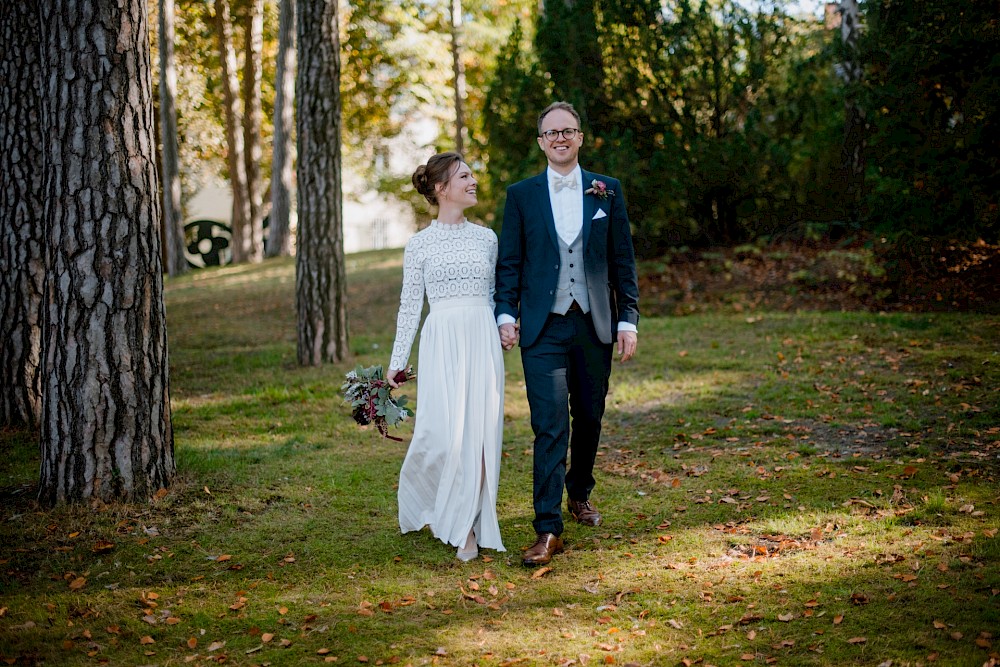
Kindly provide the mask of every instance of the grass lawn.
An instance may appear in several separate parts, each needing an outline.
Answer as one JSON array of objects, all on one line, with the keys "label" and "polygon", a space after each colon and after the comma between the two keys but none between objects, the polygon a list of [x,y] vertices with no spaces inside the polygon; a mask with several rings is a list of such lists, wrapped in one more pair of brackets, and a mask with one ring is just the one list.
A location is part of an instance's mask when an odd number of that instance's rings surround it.
[{"label": "grass lawn", "polygon": [[342,376],[356,364],[388,363],[401,273],[400,250],[349,256],[352,360],[318,369],[295,364],[294,262],[199,271],[166,284],[177,473],[172,489],[151,506],[122,505],[44,509],[34,502],[38,460],[34,436],[23,431],[1,430],[0,497],[0,661],[6,664],[467,665],[985,665],[1000,661],[1000,316],[727,310],[641,320],[639,356],[613,372],[594,499],[606,520],[597,530],[567,524],[567,551],[542,570],[521,567],[519,552],[531,543],[531,439],[519,354],[507,354],[507,416],[498,514],[508,550],[465,564],[427,532],[398,534],[395,487],[411,426],[399,429],[400,443],[356,426],[339,395]]}]

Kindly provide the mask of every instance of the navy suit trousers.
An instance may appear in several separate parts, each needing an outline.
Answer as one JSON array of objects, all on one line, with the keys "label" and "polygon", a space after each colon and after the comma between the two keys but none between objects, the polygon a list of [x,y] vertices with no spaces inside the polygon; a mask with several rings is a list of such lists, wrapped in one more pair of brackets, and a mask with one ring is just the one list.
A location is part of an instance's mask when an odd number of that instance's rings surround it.
[{"label": "navy suit trousers", "polygon": [[[595,482],[593,475],[611,369],[613,345],[602,343],[596,334],[590,315],[572,309],[564,316],[550,314],[536,342],[521,351],[532,428],[535,434],[533,495],[535,516],[533,524],[536,533],[549,532],[559,536],[564,531],[561,507],[564,485],[569,498],[578,501],[587,500]],[[570,452],[570,464],[567,470],[567,457]]]}]

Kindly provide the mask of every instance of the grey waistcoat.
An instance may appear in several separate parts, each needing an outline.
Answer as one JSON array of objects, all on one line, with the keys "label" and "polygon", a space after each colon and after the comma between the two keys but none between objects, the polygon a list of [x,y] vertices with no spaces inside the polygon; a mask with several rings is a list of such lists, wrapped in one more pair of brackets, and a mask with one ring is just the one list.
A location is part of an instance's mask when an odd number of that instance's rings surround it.
[{"label": "grey waistcoat", "polygon": [[582,311],[586,313],[590,311],[589,297],[583,260],[582,237],[582,231],[571,245],[567,245],[557,234],[560,250],[560,262],[556,296],[550,312],[565,315],[574,300],[580,305]]}]

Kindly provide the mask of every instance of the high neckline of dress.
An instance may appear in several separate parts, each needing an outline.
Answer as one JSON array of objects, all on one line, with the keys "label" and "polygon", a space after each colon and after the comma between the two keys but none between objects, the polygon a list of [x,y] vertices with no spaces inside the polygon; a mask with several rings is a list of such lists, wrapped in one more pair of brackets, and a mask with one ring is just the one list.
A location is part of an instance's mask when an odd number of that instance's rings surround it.
[{"label": "high neckline of dress", "polygon": [[431,226],[441,231],[460,231],[466,228],[469,224],[466,218],[458,223],[447,223],[441,222],[434,218],[431,222]]}]

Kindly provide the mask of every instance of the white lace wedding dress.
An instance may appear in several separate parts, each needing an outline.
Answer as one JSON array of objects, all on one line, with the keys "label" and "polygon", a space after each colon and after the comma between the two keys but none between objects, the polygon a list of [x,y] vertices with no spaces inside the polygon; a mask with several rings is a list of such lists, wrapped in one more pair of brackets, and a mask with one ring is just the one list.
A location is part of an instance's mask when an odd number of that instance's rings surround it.
[{"label": "white lace wedding dress", "polygon": [[455,547],[463,547],[472,528],[479,546],[504,552],[496,511],[503,424],[504,371],[503,355],[493,311],[494,269],[497,253],[497,236],[492,230],[467,222],[446,224],[435,221],[412,237],[406,245],[400,306],[390,368],[405,369],[420,319],[425,293],[431,308],[421,331],[417,366],[417,395],[414,431],[400,474],[398,490],[399,522],[403,533],[429,526],[435,537]]}]

